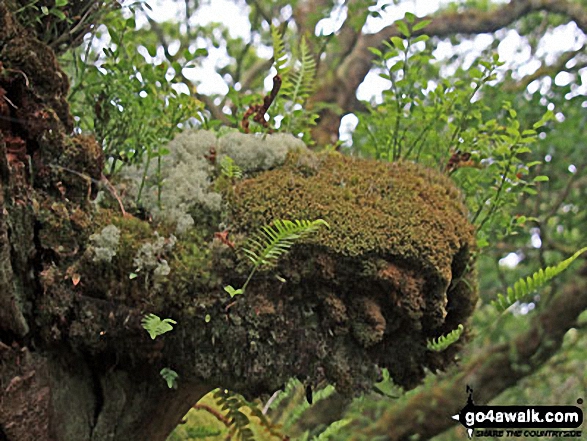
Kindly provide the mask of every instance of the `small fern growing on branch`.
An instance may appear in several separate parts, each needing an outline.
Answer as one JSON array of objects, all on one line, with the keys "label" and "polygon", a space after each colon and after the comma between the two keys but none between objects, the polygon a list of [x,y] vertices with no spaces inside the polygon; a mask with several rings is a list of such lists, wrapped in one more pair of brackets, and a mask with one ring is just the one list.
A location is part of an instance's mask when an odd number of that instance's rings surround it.
[{"label": "small fern growing on branch", "polygon": [[441,352],[448,348],[451,345],[458,341],[464,330],[463,324],[459,324],[458,327],[446,335],[438,337],[437,339],[433,339],[427,342],[427,347],[430,351]]},{"label": "small fern growing on branch", "polygon": [[532,293],[545,286],[548,282],[568,268],[581,254],[587,251],[587,246],[578,251],[572,256],[554,266],[551,266],[541,269],[525,279],[521,278],[511,287],[507,287],[507,295],[498,294],[497,299],[490,303],[501,313],[509,308],[515,303],[522,300]]},{"label": "small fern growing on branch", "polygon": [[244,284],[240,289],[236,289],[229,285],[224,288],[233,298],[236,295],[243,294],[249,282],[258,269],[262,267],[270,267],[275,265],[280,257],[286,254],[294,244],[299,239],[317,231],[321,227],[329,228],[329,224],[321,218],[313,221],[305,220],[275,220],[272,227],[268,225],[261,227],[259,232],[249,239],[243,250],[248,259],[252,262],[253,267],[247,279]]},{"label": "small fern growing on branch", "polygon": [[234,161],[231,157],[227,156],[223,156],[220,161],[221,173],[225,176],[230,179],[238,179],[242,178],[242,170]]},{"label": "small fern growing on branch", "polygon": [[142,326],[149,334],[153,341],[156,337],[173,330],[173,325],[178,322],[168,318],[162,320],[161,318],[154,314],[149,314],[142,318]]}]

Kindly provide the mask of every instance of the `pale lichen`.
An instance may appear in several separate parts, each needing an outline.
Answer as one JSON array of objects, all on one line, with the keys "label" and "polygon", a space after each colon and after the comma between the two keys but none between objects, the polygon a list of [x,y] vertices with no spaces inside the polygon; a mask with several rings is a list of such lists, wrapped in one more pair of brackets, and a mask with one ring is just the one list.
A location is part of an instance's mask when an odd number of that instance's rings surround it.
[{"label": "pale lichen", "polygon": [[120,231],[115,225],[107,225],[98,233],[93,234],[89,237],[93,245],[93,262],[111,262],[113,258],[116,254],[120,238]]},{"label": "pale lichen", "polygon": [[[218,173],[216,164],[224,156],[230,156],[245,174],[270,169],[283,164],[288,152],[294,149],[306,149],[304,143],[291,135],[280,134],[270,135],[248,135],[229,130],[218,134],[212,131],[198,130],[187,130],[171,141],[167,147],[170,153],[162,158],[159,178],[152,165],[139,203],[157,220],[175,223],[177,235],[184,235],[194,224],[194,218],[210,218],[216,222],[223,208],[222,194],[214,188],[213,182]],[[127,167],[122,173],[127,185],[126,192],[128,197],[137,198],[143,171],[137,167]],[[161,183],[161,194],[159,198],[158,178]]]}]

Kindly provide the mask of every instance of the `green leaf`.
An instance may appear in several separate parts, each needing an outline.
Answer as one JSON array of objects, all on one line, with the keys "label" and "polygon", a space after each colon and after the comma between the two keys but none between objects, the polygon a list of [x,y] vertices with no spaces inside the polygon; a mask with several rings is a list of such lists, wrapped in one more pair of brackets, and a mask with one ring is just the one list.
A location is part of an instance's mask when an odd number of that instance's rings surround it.
[{"label": "green leaf", "polygon": [[267,225],[261,228],[260,232],[250,239],[247,246],[243,250],[255,267],[262,266],[270,266],[276,263],[280,256],[284,255],[296,241],[307,235],[317,231],[322,226],[329,228],[328,223],[322,219],[318,219],[313,221],[305,220],[275,220],[272,226]]},{"label": "green leaf", "polygon": [[[427,35],[421,35],[417,37],[412,41],[412,44],[415,44],[421,42],[425,42],[429,40],[431,38]],[[413,57],[420,56],[423,58],[426,56],[418,54]],[[430,59],[432,58],[428,56],[427,58]]]},{"label": "green leaf", "polygon": [[58,9],[52,8],[50,11],[51,14],[55,16],[60,20],[66,20],[67,18],[63,12],[62,11]]},{"label": "green leaf", "polygon": [[209,53],[207,49],[205,48],[197,48],[194,54],[195,57],[207,57]]},{"label": "green leaf", "polygon": [[404,18],[409,24],[414,23],[416,17],[413,13],[409,12],[406,12]]},{"label": "green leaf", "polygon": [[529,295],[546,285],[551,280],[556,277],[569,267],[580,255],[587,251],[587,246],[574,253],[576,254],[554,266],[549,266],[534,273],[526,278],[520,278],[514,285],[507,288],[507,295],[499,293],[496,299],[490,303],[499,311],[503,312],[517,302],[523,300]]},{"label": "green leaf", "polygon": [[478,79],[483,77],[483,73],[477,68],[470,68],[468,72],[469,72],[470,77],[474,79]]},{"label": "green leaf", "polygon": [[403,35],[407,38],[408,38],[412,35],[411,34],[405,21],[398,21],[397,20],[396,25],[398,29],[401,33]]},{"label": "green leaf", "polygon": [[368,50],[372,53],[378,57],[382,57],[382,52],[378,49],[373,47],[369,47]]},{"label": "green leaf", "polygon": [[549,181],[549,177],[548,176],[540,175],[538,176],[536,176],[533,180],[533,182],[544,182]]},{"label": "green leaf", "polygon": [[62,7],[66,6],[69,2],[68,0],[55,0],[55,6],[58,7]]},{"label": "green leaf", "polygon": [[149,334],[152,339],[154,339],[158,336],[173,330],[173,325],[178,323],[171,319],[167,318],[162,320],[157,315],[153,314],[149,314],[142,318],[142,324],[143,327]]},{"label": "green leaf", "polygon": [[413,26],[413,30],[414,32],[423,29],[428,26],[431,22],[430,18],[425,20],[422,20],[417,23]]},{"label": "green leaf", "polygon": [[229,294],[231,298],[235,297],[237,295],[241,295],[245,292],[244,291],[242,288],[238,289],[236,289],[230,285],[226,286],[225,285],[224,290]]},{"label": "green leaf", "polygon": [[171,369],[166,367],[166,368],[161,369],[160,374],[166,382],[169,389],[176,389],[177,387],[177,378],[179,378],[179,375],[175,371]]},{"label": "green leaf", "polygon": [[400,51],[405,51],[405,47],[403,39],[399,37],[395,36],[390,39],[395,47]]},{"label": "green leaf", "polygon": [[438,352],[442,352],[457,341],[458,341],[464,330],[463,324],[459,324],[458,327],[446,335],[438,337],[437,339],[433,339],[427,342],[427,348],[432,351]]}]

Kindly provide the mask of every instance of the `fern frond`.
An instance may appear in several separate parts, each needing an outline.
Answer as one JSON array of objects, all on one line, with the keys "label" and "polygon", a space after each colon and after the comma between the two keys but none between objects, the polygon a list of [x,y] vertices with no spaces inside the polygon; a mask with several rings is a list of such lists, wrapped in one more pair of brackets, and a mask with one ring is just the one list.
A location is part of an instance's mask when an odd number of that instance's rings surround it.
[{"label": "fern frond", "polygon": [[214,393],[214,397],[217,398],[217,404],[222,410],[227,412],[226,416],[229,421],[232,428],[237,434],[237,439],[244,441],[254,441],[254,434],[249,425],[250,422],[248,417],[240,410],[242,407],[247,406],[247,403],[242,396],[224,389],[219,389]]},{"label": "fern frond", "polygon": [[233,298],[235,295],[244,294],[246,287],[257,270],[263,266],[269,267],[275,265],[278,259],[289,251],[294,244],[296,240],[316,231],[323,226],[329,228],[328,223],[322,219],[318,219],[313,221],[305,220],[274,220],[273,227],[268,225],[262,227],[258,233],[248,240],[242,250],[247,257],[252,262],[253,267],[248,277],[243,285],[239,290],[229,285],[223,288]]},{"label": "fern frond", "polygon": [[177,378],[179,378],[179,375],[175,371],[171,369],[166,367],[166,368],[161,369],[160,374],[166,382],[168,386],[168,388],[173,389],[171,388],[176,389],[177,387]]},{"label": "fern frond", "polygon": [[464,330],[463,324],[459,324],[458,327],[446,335],[438,337],[437,339],[433,339],[427,342],[427,349],[437,352],[441,352],[448,348],[451,345],[458,341]]},{"label": "fern frond", "polygon": [[503,312],[517,302],[522,300],[529,295],[541,288],[545,286],[548,282],[568,268],[580,255],[587,251],[587,246],[578,251],[572,256],[554,266],[550,266],[539,270],[526,278],[520,278],[514,285],[507,288],[507,295],[499,293],[496,300],[490,302],[498,311]]},{"label": "fern frond", "polygon": [[239,166],[235,164],[234,160],[228,156],[223,156],[220,161],[221,173],[230,179],[238,179],[242,178],[242,170]]},{"label": "fern frond", "polygon": [[275,220],[272,227],[267,225],[262,227],[259,233],[249,240],[248,246],[243,249],[243,251],[256,268],[263,266],[273,266],[281,256],[288,252],[295,242],[301,238],[316,231],[322,226],[329,228],[328,223],[322,219],[318,219],[313,221],[305,220]]},{"label": "fern frond", "polygon": [[293,90],[291,94],[291,100],[293,104],[304,104],[306,100],[311,94],[314,88],[316,72],[316,63],[305,38],[302,38],[300,46],[300,67],[292,75]]},{"label": "fern frond", "polygon": [[178,322],[168,318],[163,320],[155,314],[149,314],[142,318],[141,323],[143,327],[149,334],[152,339],[154,339],[158,336],[170,331],[173,330],[173,325]]},{"label": "fern frond", "polygon": [[352,420],[349,418],[345,418],[347,419],[342,419],[334,422],[329,426],[321,433],[317,436],[312,439],[312,441],[326,441],[339,438],[338,436],[340,431],[346,426],[351,423]]},{"label": "fern frond", "polygon": [[274,65],[278,74],[282,76],[282,80],[284,80],[290,70],[289,62],[289,58],[286,52],[285,45],[284,37],[275,26],[271,25],[271,33],[274,55]]}]

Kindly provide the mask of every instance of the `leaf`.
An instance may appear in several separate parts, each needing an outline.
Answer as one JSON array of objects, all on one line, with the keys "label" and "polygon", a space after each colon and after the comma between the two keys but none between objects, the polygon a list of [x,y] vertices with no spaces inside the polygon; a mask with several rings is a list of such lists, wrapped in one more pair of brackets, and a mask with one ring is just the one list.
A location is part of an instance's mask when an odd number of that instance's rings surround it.
[{"label": "leaf", "polygon": [[264,266],[270,266],[276,263],[277,260],[289,250],[296,240],[316,231],[322,226],[329,228],[328,223],[321,219],[312,221],[306,220],[297,220],[293,221],[285,220],[277,220],[273,222],[273,227],[269,226],[262,227],[260,232],[249,240],[248,246],[243,249],[244,252],[255,267]]},{"label": "leaf", "polygon": [[431,340],[427,342],[427,348],[432,351],[438,352],[442,352],[457,341],[458,341],[464,329],[463,325],[459,324],[457,328],[452,331],[448,334]]},{"label": "leaf", "polygon": [[179,375],[175,371],[171,369],[166,367],[166,368],[161,369],[160,374],[167,383],[168,388],[173,389],[171,388],[176,389],[177,387],[177,378],[179,378]]},{"label": "leaf", "polygon": [[405,48],[403,39],[399,37],[395,36],[390,38],[393,44],[397,49],[401,51],[405,51]]},{"label": "leaf", "polygon": [[230,285],[226,286],[225,285],[224,290],[229,294],[231,298],[235,297],[237,295],[241,295],[245,292],[244,291],[242,288],[238,289],[236,289]]},{"label": "leaf", "polygon": [[79,284],[81,277],[80,275],[76,273],[72,277],[72,282],[74,286],[77,286]]},{"label": "leaf", "polygon": [[399,31],[407,38],[408,38],[412,35],[411,34],[405,21],[399,21],[395,23]]},{"label": "leaf", "polygon": [[546,285],[551,280],[556,277],[565,270],[582,254],[587,250],[586,246],[575,253],[574,255],[554,266],[549,266],[544,269],[540,269],[525,279],[521,278],[511,286],[507,288],[507,295],[500,293],[497,295],[497,299],[490,302],[498,311],[503,312],[517,302],[521,301],[529,295]]},{"label": "leaf", "polygon": [[242,178],[242,169],[238,166],[237,166],[232,158],[228,156],[222,156],[220,161],[221,173],[225,176],[230,179],[238,179]]},{"label": "leaf", "polygon": [[167,318],[162,320],[157,315],[153,314],[149,314],[142,318],[142,324],[143,327],[149,334],[152,339],[154,339],[158,336],[173,330],[173,325],[178,323],[171,319]]},{"label": "leaf", "polygon": [[418,31],[425,28],[426,27],[431,23],[431,20],[429,19],[425,19],[427,20],[422,20],[414,25],[413,28],[413,32]]}]

